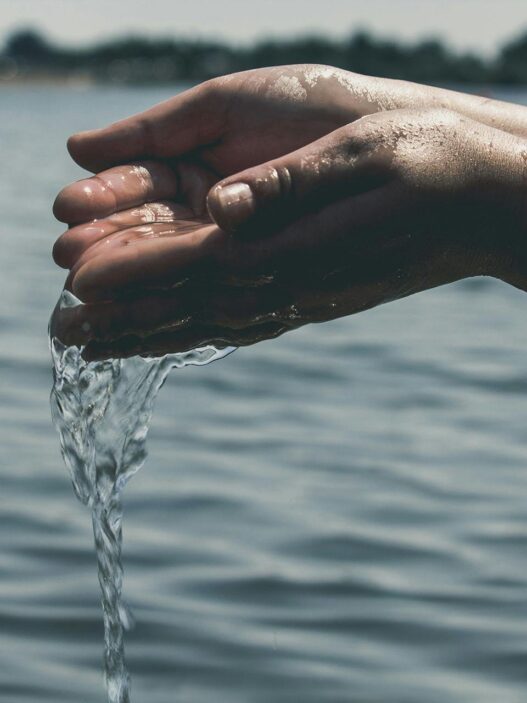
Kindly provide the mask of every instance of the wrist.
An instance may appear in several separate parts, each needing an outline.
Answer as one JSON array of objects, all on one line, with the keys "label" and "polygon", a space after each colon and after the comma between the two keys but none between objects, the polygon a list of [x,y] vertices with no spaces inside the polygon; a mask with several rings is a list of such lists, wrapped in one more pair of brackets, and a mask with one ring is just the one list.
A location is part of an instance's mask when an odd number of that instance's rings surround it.
[{"label": "wrist", "polygon": [[501,217],[499,221],[499,226],[495,227],[495,234],[497,258],[497,277],[523,290],[527,290],[527,141],[513,138],[507,166],[500,165],[505,174],[505,178],[500,178],[496,188],[496,194],[501,200]]}]

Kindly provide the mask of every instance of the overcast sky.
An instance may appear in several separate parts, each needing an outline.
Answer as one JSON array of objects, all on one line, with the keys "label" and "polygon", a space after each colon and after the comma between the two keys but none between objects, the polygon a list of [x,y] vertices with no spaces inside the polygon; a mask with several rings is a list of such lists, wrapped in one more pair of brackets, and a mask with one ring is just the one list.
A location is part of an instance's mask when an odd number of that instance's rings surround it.
[{"label": "overcast sky", "polygon": [[0,40],[16,27],[31,25],[41,28],[52,38],[73,43],[86,42],[128,32],[155,35],[177,35],[227,38],[236,42],[245,42],[261,36],[281,36],[308,32],[325,33],[342,37],[357,28],[366,28],[383,35],[408,40],[434,35],[443,37],[456,47],[491,53],[503,42],[527,29],[527,0],[0,0]]}]

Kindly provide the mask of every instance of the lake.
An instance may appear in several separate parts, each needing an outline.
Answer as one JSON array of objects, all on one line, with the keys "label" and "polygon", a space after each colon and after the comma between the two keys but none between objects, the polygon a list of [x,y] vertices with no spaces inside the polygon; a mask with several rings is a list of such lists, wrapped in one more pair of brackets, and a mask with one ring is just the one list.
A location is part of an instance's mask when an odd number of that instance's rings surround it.
[{"label": "lake", "polygon": [[[523,703],[527,679],[527,296],[493,280],[474,279],[390,304],[355,317],[305,328],[282,338],[242,350],[210,366],[174,371],[159,397],[150,434],[148,462],[127,488],[124,524],[125,593],[138,623],[126,641],[135,703]],[[49,212],[57,189],[83,174],[69,161],[64,145],[67,135],[133,113],[171,95],[171,89],[12,87],[0,90],[0,114],[2,239],[0,297],[0,696],[3,703],[102,701],[102,621],[89,513],[74,498],[49,415],[51,368],[45,327],[65,276],[50,260],[51,245],[62,229]],[[503,97],[527,104],[527,94],[502,91]]]}]

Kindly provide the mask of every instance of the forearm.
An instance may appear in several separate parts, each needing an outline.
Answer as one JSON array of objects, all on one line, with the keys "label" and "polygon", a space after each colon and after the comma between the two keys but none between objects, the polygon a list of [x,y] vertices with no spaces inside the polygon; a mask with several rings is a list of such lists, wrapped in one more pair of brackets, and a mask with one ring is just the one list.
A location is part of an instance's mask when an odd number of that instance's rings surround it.
[{"label": "forearm", "polygon": [[441,105],[489,126],[494,127],[527,139],[527,106],[515,104],[476,95],[438,88],[431,88],[434,101]]},{"label": "forearm", "polygon": [[349,74],[358,91],[372,103],[387,109],[444,108],[464,115],[479,122],[527,139],[527,106],[520,105],[476,95],[403,81],[389,79],[373,78],[356,74]]},{"label": "forearm", "polygon": [[478,170],[477,188],[480,202],[494,203],[497,220],[488,219],[487,224],[494,231],[496,276],[527,292],[527,137],[523,137],[500,130],[492,130],[481,135],[480,150],[485,157]]}]

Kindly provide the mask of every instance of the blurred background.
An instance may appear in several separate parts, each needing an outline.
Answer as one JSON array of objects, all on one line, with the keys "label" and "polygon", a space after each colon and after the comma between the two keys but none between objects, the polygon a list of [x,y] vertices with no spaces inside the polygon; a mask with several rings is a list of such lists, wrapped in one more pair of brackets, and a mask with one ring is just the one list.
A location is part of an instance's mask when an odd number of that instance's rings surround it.
[{"label": "blurred background", "polygon": [[527,81],[527,32],[523,0],[502,0],[497,13],[496,4],[486,0],[374,0],[370,3],[331,0],[326,5],[317,0],[267,0],[258,4],[232,0],[216,4],[203,0],[187,4],[158,0],[146,3],[138,0],[109,3],[104,0],[19,0],[15,3],[1,0],[0,32],[5,40],[0,77],[3,81],[30,80],[121,84],[160,83],[203,80],[218,75],[255,67],[296,63],[324,63],[360,72],[426,82],[459,82],[523,84]]},{"label": "blurred background", "polygon": [[[124,528],[125,592],[138,620],[126,643],[136,701],[196,703],[523,703],[527,684],[527,356],[526,295],[493,280],[475,279],[390,304],[349,319],[313,326],[233,355],[209,367],[174,372],[159,397],[151,432],[147,465],[127,488]],[[62,227],[49,214],[55,193],[67,182],[84,174],[69,161],[64,145],[70,132],[102,125],[148,107],[201,79],[253,66],[297,62],[324,62],[364,72],[451,85],[527,105],[527,7],[524,0],[391,0],[213,1],[0,0],[0,197],[2,245],[0,279],[0,697],[3,703],[102,701],[102,621],[89,513],[74,499],[48,412],[51,372],[45,325],[65,277],[49,258],[52,244]]]}]

